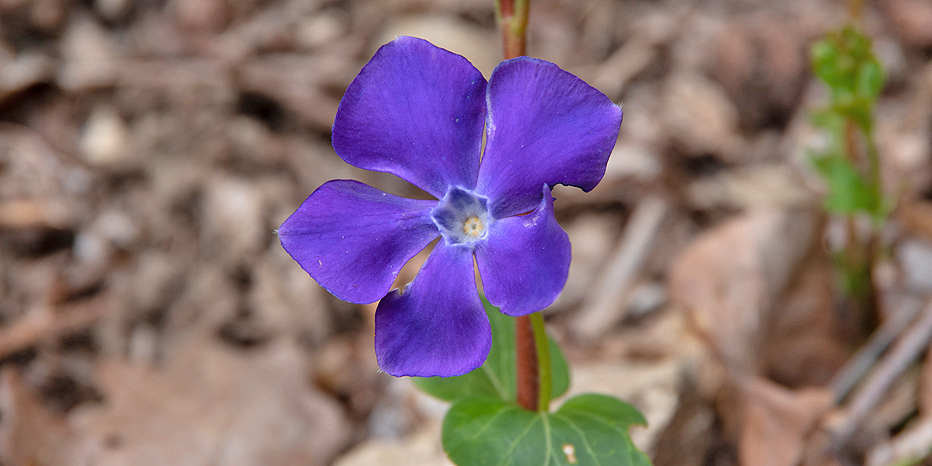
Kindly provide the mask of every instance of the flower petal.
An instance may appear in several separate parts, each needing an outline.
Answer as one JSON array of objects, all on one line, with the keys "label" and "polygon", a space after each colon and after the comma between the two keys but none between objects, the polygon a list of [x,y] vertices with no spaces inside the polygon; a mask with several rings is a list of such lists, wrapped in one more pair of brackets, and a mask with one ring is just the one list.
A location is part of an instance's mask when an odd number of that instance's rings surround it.
[{"label": "flower petal", "polygon": [[483,126],[485,122],[485,96],[486,82],[481,73],[463,57],[435,46],[424,40],[410,37],[400,37],[380,48],[347,89],[335,118],[332,133],[332,141],[335,151],[347,162],[360,168],[395,174],[439,198],[445,194],[449,185],[474,188],[478,170]]},{"label": "flower petal", "polygon": [[555,220],[553,212],[553,199],[548,185],[543,185],[543,196],[537,209],[527,215],[496,220],[490,227],[487,239],[476,247],[476,259],[487,299],[505,314],[513,316],[524,315],[538,311],[553,303],[561,291],[567,279],[571,258],[571,247],[568,236]]},{"label": "flower petal", "polygon": [[440,233],[429,216],[437,201],[412,200],[385,193],[362,183],[350,180],[332,180],[319,187],[279,228],[278,233],[282,246],[317,282],[341,300],[357,303],[369,303],[379,300],[387,294],[402,266]]},{"label": "flower petal", "polygon": [[454,376],[464,374],[482,365],[488,354],[491,343],[491,329],[476,287],[471,248],[447,244],[441,240],[432,252],[414,280],[401,290],[393,290],[380,302],[375,315],[375,351],[380,368],[387,373],[397,376]]},{"label": "flower petal", "polygon": [[607,161],[618,135],[622,117],[621,109],[603,94],[577,77],[546,61],[524,57],[519,57],[499,63],[489,80],[488,103],[487,143],[481,164],[476,192],[490,198],[493,217],[500,218],[527,212],[538,204],[541,184],[560,184],[576,186],[588,191],[596,186],[604,174]]}]

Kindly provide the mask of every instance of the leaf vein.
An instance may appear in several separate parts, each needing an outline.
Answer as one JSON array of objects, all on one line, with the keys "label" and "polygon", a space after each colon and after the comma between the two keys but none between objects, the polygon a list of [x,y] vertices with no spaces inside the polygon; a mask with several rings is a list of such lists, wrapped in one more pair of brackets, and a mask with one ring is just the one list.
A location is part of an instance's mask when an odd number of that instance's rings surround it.
[{"label": "leaf vein", "polygon": [[599,466],[603,465],[598,456],[588,441],[583,430],[579,427],[570,419],[567,417],[564,419],[571,428],[579,434],[584,444],[586,449],[596,462]]},{"label": "leaf vein", "polygon": [[520,441],[531,429],[536,423],[539,418],[535,416],[532,421],[528,423],[527,427],[516,437],[509,448],[503,456],[502,460],[498,465],[504,465],[506,460],[508,459]]},{"label": "leaf vein", "polygon": [[508,406],[502,406],[502,408],[497,411],[482,428],[478,429],[471,438],[471,441],[479,437],[483,433],[491,427],[491,426],[497,419],[503,413],[508,410]]},{"label": "leaf vein", "polygon": [[626,437],[630,437],[627,431],[607,421],[603,418],[599,416],[589,413],[583,411],[579,411],[574,413],[575,414],[585,417],[598,423],[604,425],[608,427],[612,430]]},{"label": "leaf vein", "polygon": [[500,397],[504,401],[508,401],[508,395],[501,381],[498,377],[496,373],[490,368],[488,364],[483,364],[481,367],[488,378],[493,387],[498,393]]}]

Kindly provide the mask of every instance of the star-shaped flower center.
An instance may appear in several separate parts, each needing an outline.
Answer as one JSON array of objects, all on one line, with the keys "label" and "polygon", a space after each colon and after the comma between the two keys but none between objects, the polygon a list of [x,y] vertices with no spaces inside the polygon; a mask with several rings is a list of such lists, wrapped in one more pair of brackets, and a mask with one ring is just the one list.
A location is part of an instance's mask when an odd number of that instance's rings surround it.
[{"label": "star-shaped flower center", "polygon": [[464,244],[468,245],[486,237],[491,219],[488,210],[486,198],[478,195],[468,190],[458,187],[451,187],[446,194],[432,211],[431,216],[434,222],[447,242],[453,244]]}]

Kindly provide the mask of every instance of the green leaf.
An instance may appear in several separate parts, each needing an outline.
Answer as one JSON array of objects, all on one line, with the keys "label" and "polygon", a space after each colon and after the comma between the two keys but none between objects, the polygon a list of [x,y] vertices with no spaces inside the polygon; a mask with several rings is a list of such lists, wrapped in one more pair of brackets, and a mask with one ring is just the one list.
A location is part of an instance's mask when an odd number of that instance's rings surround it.
[{"label": "green leaf", "polygon": [[502,465],[583,465],[650,466],[648,457],[631,443],[628,431],[632,424],[646,425],[644,418],[635,408],[617,399],[605,395],[588,394],[569,399],[556,413],[534,412],[527,411],[514,404],[487,398],[465,398],[454,404],[444,420],[442,437],[444,448],[451,460],[459,466]]},{"label": "green leaf", "polygon": [[836,83],[836,64],[838,60],[838,51],[833,41],[829,39],[824,39],[813,44],[810,50],[810,54],[816,75],[831,86]]},{"label": "green leaf", "polygon": [[823,128],[833,134],[840,134],[844,127],[845,121],[844,116],[839,114],[834,108],[829,107],[813,111],[810,114],[810,119],[813,125],[818,127]]},{"label": "green leaf", "polygon": [[883,86],[884,78],[883,70],[872,50],[872,43],[870,38],[854,26],[849,26],[838,32],[830,34],[824,39],[813,44],[810,50],[810,54],[815,74],[826,83],[831,90],[832,98],[836,106],[849,107],[851,102],[859,98],[867,99],[870,103],[876,100]]},{"label": "green leaf", "polygon": [[828,183],[829,193],[825,200],[826,209],[833,212],[848,214],[859,212],[874,214],[881,206],[880,195],[874,187],[866,181],[851,162],[839,156],[830,156],[819,158],[812,158],[813,164]]},{"label": "green leaf", "polygon": [[[483,298],[485,309],[490,321],[492,330],[492,346],[486,362],[478,369],[462,376],[450,377],[413,378],[416,385],[425,392],[443,400],[452,402],[468,396],[479,396],[493,398],[504,401],[514,401],[516,397],[515,364],[514,318],[505,315]],[[569,370],[565,359],[556,342],[551,338],[549,347],[552,364],[553,397],[561,396],[569,387]]]},{"label": "green leaf", "polygon": [[569,368],[564,356],[557,343],[548,335],[550,359],[551,359],[552,390],[551,397],[555,398],[565,394],[569,387],[570,381]]},{"label": "green leaf", "polygon": [[869,60],[861,64],[858,76],[858,90],[859,94],[872,100],[876,100],[879,95],[884,83],[884,74],[880,64],[872,55]]}]

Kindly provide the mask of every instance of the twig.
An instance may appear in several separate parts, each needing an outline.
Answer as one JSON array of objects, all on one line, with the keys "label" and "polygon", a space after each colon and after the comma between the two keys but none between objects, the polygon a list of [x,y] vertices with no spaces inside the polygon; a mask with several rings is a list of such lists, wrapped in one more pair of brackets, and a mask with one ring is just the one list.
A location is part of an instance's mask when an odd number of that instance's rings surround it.
[{"label": "twig", "polygon": [[106,303],[101,297],[84,301],[68,306],[67,310],[57,311],[50,308],[45,308],[29,314],[16,322],[11,326],[0,330],[0,359],[16,352],[29,347],[45,339],[58,337],[84,328],[92,324],[106,313]]},{"label": "twig", "polygon": [[878,329],[867,342],[846,364],[831,381],[830,386],[835,395],[836,403],[840,404],[842,400],[848,396],[853,388],[864,376],[898,335],[902,333],[913,320],[921,309],[921,301],[909,297],[899,308],[897,312]]},{"label": "twig", "polygon": [[885,466],[895,464],[920,464],[911,462],[924,458],[932,451],[932,419],[926,418],[914,424],[907,430],[899,434],[894,438],[883,443],[871,450],[867,457],[866,466]]},{"label": "twig", "polygon": [[573,326],[573,331],[580,337],[588,339],[600,336],[624,317],[624,309],[620,303],[630,288],[636,274],[640,270],[650,251],[668,209],[667,202],[658,197],[648,197],[639,203],[631,217],[621,239],[619,248],[609,261],[606,272],[594,287],[594,291],[583,304],[580,317]]},{"label": "twig", "polygon": [[0,200],[0,229],[54,228],[66,228],[70,226],[68,214],[69,210],[63,203],[56,200],[42,199],[15,199],[13,200]]},{"label": "twig", "polygon": [[926,348],[932,338],[932,301],[928,301],[917,319],[905,332],[890,351],[878,363],[871,372],[862,387],[853,394],[851,401],[841,417],[840,421],[834,431],[833,440],[835,445],[839,446],[845,443],[874,406],[881,401],[883,395],[896,379]]}]

